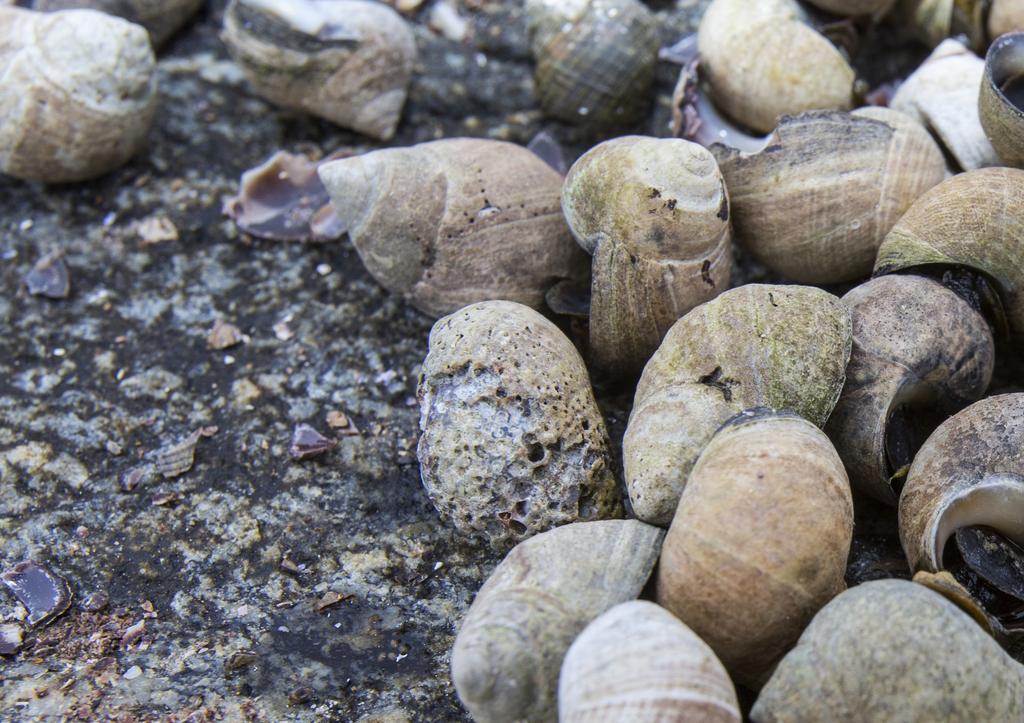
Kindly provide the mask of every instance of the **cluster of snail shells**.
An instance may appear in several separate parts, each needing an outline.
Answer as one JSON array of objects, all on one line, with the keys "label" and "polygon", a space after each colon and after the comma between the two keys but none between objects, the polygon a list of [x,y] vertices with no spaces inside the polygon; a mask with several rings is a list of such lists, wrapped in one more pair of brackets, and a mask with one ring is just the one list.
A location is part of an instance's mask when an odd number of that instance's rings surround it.
[{"label": "cluster of snail shells", "polygon": [[161,46],[183,25],[196,13],[203,4],[203,0],[35,0],[32,4],[33,9],[50,12],[56,10],[89,8],[120,16],[147,29],[155,47]]},{"label": "cluster of snail shells", "polygon": [[48,182],[74,182],[100,176],[120,166],[143,147],[156,110],[157,90],[154,54],[145,28],[95,10],[73,10],[45,13],[11,7],[0,7],[0,24],[4,25],[5,41],[0,47],[0,171],[21,179]]},{"label": "cluster of snail shells", "polygon": [[225,12],[223,40],[257,94],[282,107],[307,112],[372,137],[386,141],[393,136],[400,118],[417,53],[414,36],[407,22],[387,4],[365,0],[232,0]]}]

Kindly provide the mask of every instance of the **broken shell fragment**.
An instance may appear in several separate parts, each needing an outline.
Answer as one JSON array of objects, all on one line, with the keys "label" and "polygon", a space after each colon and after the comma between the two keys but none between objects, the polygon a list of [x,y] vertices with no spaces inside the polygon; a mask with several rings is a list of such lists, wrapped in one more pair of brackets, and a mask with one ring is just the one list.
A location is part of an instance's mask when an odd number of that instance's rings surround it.
[{"label": "broken shell fragment", "polygon": [[282,107],[310,113],[382,141],[393,137],[403,108],[416,57],[415,39],[406,21],[393,9],[382,3],[359,0],[232,0],[225,13],[223,39],[257,94]]},{"label": "broken shell fragment", "polygon": [[654,78],[659,38],[657,22],[653,13],[638,0],[526,0],[526,13],[532,53],[536,62],[535,82],[538,99],[545,113],[566,122],[595,127],[617,127],[634,121],[649,105],[649,90]]},{"label": "broken shell fragment", "polygon": [[0,171],[22,179],[52,183],[74,182],[97,177],[120,167],[143,147],[157,104],[155,58],[144,28],[97,11],[77,10],[43,13],[12,7],[0,7],[0,27],[4,28],[0,48]]},{"label": "broken shell fragment", "polygon": [[29,294],[54,299],[62,299],[67,298],[70,292],[70,276],[61,251],[54,251],[39,259],[24,278],[24,283]]},{"label": "broken shell fragment", "polygon": [[910,275],[890,275],[873,279],[853,289],[842,299],[853,311],[853,348],[844,389],[826,428],[856,488],[889,505],[895,505],[908,467],[921,444],[941,421],[983,395],[991,379],[995,355],[993,335],[983,316],[953,291],[931,279]]},{"label": "broken shell fragment", "polygon": [[569,226],[580,245],[593,255],[590,315],[590,351],[595,365],[615,376],[638,373],[676,320],[697,305],[712,298],[728,287],[732,264],[728,194],[714,158],[705,148],[683,140],[626,136],[602,143],[581,157],[570,170],[562,190],[562,206]]},{"label": "broken shell fragment", "polygon": [[624,720],[633,723],[697,720],[707,723],[740,723],[741,717],[734,687],[722,664],[705,642],[667,610],[648,601],[631,601],[615,606],[590,623],[573,643],[565,657],[559,678],[558,705],[560,723],[613,723]]},{"label": "broken shell fragment", "polygon": [[778,660],[790,648],[818,610],[845,587],[844,576],[853,533],[853,506],[847,474],[830,441],[817,427],[796,415],[755,409],[728,421],[707,445],[691,472],[663,546],[657,577],[657,601],[683,621],[713,649],[735,680],[755,689],[762,684]]},{"label": "broken shell fragment", "polygon": [[759,261],[779,274],[799,282],[821,284],[847,282],[868,276],[884,236],[908,208],[924,192],[944,179],[946,163],[938,146],[919,124],[894,110],[879,108],[866,108],[852,113],[816,112],[783,118],[765,148],[756,154],[745,154],[716,145],[715,149],[729,192],[736,239]]},{"label": "broken shell fragment", "polygon": [[929,722],[1018,721],[1024,719],[1024,668],[1012,658],[964,612],[940,594],[920,584],[893,579],[865,582],[839,595],[816,615],[794,649],[781,661],[750,713],[754,723],[781,723],[789,721],[832,721],[839,723],[891,720]]},{"label": "broken shell fragment", "polygon": [[50,622],[69,608],[72,598],[70,586],[66,580],[34,562],[26,561],[17,564],[11,569],[0,574],[0,580],[15,596],[28,611],[27,623],[33,627]]},{"label": "broken shell fragment", "polygon": [[982,125],[988,138],[1005,165],[1024,168],[1024,32],[1006,34],[997,39],[989,49],[985,62],[985,70],[979,98],[979,112]]},{"label": "broken shell fragment", "polygon": [[387,290],[399,294],[430,316],[443,316],[471,303],[492,299],[508,299],[540,309],[547,289],[564,278],[586,278],[590,259],[572,239],[560,209],[561,176],[536,155],[522,147],[501,141],[460,138],[429,142],[406,148],[389,148],[327,163],[318,169],[334,207],[369,272]]},{"label": "broken shell fragment", "polygon": [[819,289],[797,286],[750,284],[726,292],[689,312],[671,328],[641,375],[623,443],[623,454],[627,487],[635,514],[642,520],[667,527],[671,521],[694,463],[721,424],[740,412],[757,406],[792,410],[819,427],[825,423],[842,390],[850,354],[852,329],[849,309],[836,297]]},{"label": "broken shell fragment", "polygon": [[622,514],[605,424],[595,401],[584,363],[570,341],[556,326],[532,309],[512,302],[493,301],[472,305],[434,324],[419,386],[421,436],[417,447],[423,483],[434,506],[462,532],[484,536],[496,547],[504,547],[532,535],[569,522],[606,518]]},{"label": "broken shell fragment", "polygon": [[131,22],[144,26],[148,31],[155,47],[161,46],[183,25],[194,15],[203,4],[203,0],[35,0],[32,8],[42,11],[50,11],[79,8],[88,8],[119,16]]},{"label": "broken shell fragment", "polygon": [[555,720],[559,669],[572,642],[587,624],[615,605],[636,599],[650,576],[660,549],[663,531],[635,520],[613,520],[570,524],[536,536],[517,545],[496,568],[481,589],[468,612],[454,644],[451,657],[452,677],[460,700],[478,723],[520,720]]}]

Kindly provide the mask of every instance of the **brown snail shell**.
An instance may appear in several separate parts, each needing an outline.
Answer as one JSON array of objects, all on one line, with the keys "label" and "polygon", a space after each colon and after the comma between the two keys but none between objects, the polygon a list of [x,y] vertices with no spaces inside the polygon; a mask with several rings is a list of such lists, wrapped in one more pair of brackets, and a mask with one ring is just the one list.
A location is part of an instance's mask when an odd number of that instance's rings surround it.
[{"label": "brown snail shell", "polygon": [[4,35],[0,48],[0,171],[22,179],[55,183],[79,181],[101,176],[124,164],[143,147],[156,110],[157,90],[155,60],[147,32],[138,25],[92,10],[71,10],[43,13],[12,7],[0,7],[0,22]]},{"label": "brown snail shell", "polygon": [[1010,335],[1007,347],[1013,364],[1021,361],[1024,347],[1024,191],[1024,170],[1005,168],[986,168],[953,176],[927,192],[915,202],[889,233],[879,250],[875,270],[876,275],[899,271],[957,268],[965,268],[983,275],[999,295]]},{"label": "brown snail shell", "polygon": [[93,9],[116,15],[143,26],[148,30],[154,46],[158,47],[162,45],[198,11],[204,0],[34,0],[33,9],[47,12],[66,9],[85,8]]},{"label": "brown snail shell", "polygon": [[713,0],[702,18],[698,39],[702,68],[707,74],[714,101],[726,114],[755,131],[766,133],[773,129],[779,116],[817,109],[847,110],[853,106],[854,72],[842,54],[824,37],[808,25],[806,13],[796,0],[764,0],[755,4],[744,0]]},{"label": "brown snail shell", "polygon": [[853,506],[847,474],[829,439],[816,426],[795,415],[759,410],[739,415],[722,427],[708,444],[691,472],[664,542],[657,575],[657,601],[680,618],[713,649],[736,681],[757,688],[821,607],[845,588],[844,576],[853,532]]},{"label": "brown snail shell", "polygon": [[808,0],[809,3],[820,9],[837,15],[844,16],[878,15],[884,13],[893,4],[894,0]]},{"label": "brown snail shell", "polygon": [[816,615],[793,650],[783,658],[750,713],[753,723],[781,723],[791,721],[833,721],[837,723],[896,720],[912,723],[994,721],[1018,721],[1024,719],[1024,670],[975,621],[942,595],[914,582],[891,579],[865,582],[839,595]]},{"label": "brown snail shell", "polygon": [[649,105],[649,93],[654,77],[660,37],[654,14],[640,0],[526,0],[526,10],[532,53],[536,62],[535,77],[536,92],[545,114],[567,122],[596,127],[620,126],[635,120]]},{"label": "brown snail shell", "polygon": [[540,309],[547,289],[561,279],[586,279],[589,259],[573,240],[560,210],[561,176],[530,151],[517,145],[493,140],[461,138],[429,142],[406,148],[383,149],[321,165],[319,172],[337,213],[370,274],[386,289],[401,296],[432,317],[450,313],[468,304],[489,299],[508,299]]},{"label": "brown snail shell", "polygon": [[728,287],[732,264],[728,194],[714,158],[704,147],[683,140],[627,136],[602,143],[585,154],[571,167],[562,190],[562,206],[571,231],[581,246],[593,255],[590,316],[590,350],[594,364],[614,375],[638,373],[674,322],[695,306],[710,299]]},{"label": "brown snail shell", "polygon": [[821,111],[783,117],[765,149],[752,155],[719,146],[715,147],[730,196],[736,239],[759,261],[776,272],[801,283],[828,284],[867,278],[882,240],[899,218],[922,193],[940,182],[945,176],[945,161],[938,147],[921,125],[894,110],[879,108],[866,108],[849,113]]},{"label": "brown snail shell", "polygon": [[852,329],[849,309],[835,296],[814,287],[752,284],[726,291],[715,299],[697,307],[673,325],[641,376],[623,443],[626,483],[636,517],[665,527],[671,522],[690,471],[703,450],[721,424],[745,409],[762,406],[793,410],[819,427],[825,423],[841,391],[850,354]]},{"label": "brown snail shell", "polygon": [[417,447],[423,482],[435,507],[463,533],[485,535],[497,548],[568,522],[612,517],[622,513],[605,423],[592,393],[586,368],[572,344],[555,325],[530,308],[512,302],[492,301],[468,306],[434,324],[419,386],[421,436]]},{"label": "brown snail shell", "polygon": [[1011,32],[1024,31],[1024,5],[1017,0],[992,0],[989,10],[987,25],[989,38],[994,39]]},{"label": "brown snail shell", "polygon": [[930,47],[935,47],[948,38],[962,35],[967,37],[972,47],[979,50],[984,48],[987,42],[985,17],[992,0],[900,0],[899,14],[905,26],[924,43]]},{"label": "brown snail shell", "polygon": [[666,723],[672,721],[702,721],[706,723],[739,723],[742,719],[733,685],[724,667],[707,644],[664,608],[647,601],[632,601],[615,606],[590,623],[573,643],[565,657],[559,679],[558,702],[560,723],[614,723],[622,720],[637,723]]},{"label": "brown snail shell", "polygon": [[384,3],[361,0],[232,0],[224,14],[223,40],[258,95],[281,107],[308,112],[371,137],[387,141],[394,135],[403,108],[416,57],[415,39],[409,25],[397,12]]},{"label": "brown snail shell", "polygon": [[889,106],[912,117],[932,132],[961,169],[968,170],[1000,165],[997,154],[985,134],[978,112],[978,97],[984,71],[984,62],[957,40],[949,39],[942,42],[918,69],[898,88]]},{"label": "brown snail shell", "polygon": [[477,722],[522,720],[555,721],[558,677],[564,654],[586,625],[613,606],[636,598],[644,587],[658,557],[664,531],[634,520],[610,520],[566,525],[528,539],[511,550],[482,587],[465,618],[452,650],[452,678],[461,701]]},{"label": "brown snail shell", "polygon": [[891,275],[872,279],[849,292],[843,299],[853,311],[853,347],[844,390],[826,426],[854,486],[885,503],[895,506],[906,470],[921,443],[940,421],[983,395],[991,379],[995,356],[993,335],[983,316],[953,291],[930,279],[909,275]]},{"label": "brown snail shell", "polygon": [[988,51],[979,99],[979,111],[981,122],[990,141],[1005,165],[1024,168],[1024,31],[1005,35],[995,40]]}]

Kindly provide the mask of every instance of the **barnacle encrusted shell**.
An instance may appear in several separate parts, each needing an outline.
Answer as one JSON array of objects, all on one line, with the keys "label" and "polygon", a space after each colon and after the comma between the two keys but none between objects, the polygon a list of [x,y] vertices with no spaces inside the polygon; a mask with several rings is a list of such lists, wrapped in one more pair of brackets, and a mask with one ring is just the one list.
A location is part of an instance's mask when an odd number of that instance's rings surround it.
[{"label": "barnacle encrusted shell", "polygon": [[854,72],[846,60],[828,40],[809,26],[806,11],[794,0],[765,0],[755,3],[744,0],[713,0],[702,18],[698,39],[702,68],[707,73],[714,102],[735,120],[758,132],[771,132],[780,116],[818,109],[848,110],[853,104]]},{"label": "barnacle encrusted shell", "polygon": [[0,7],[0,24],[5,35],[0,43],[0,171],[20,178],[54,183],[85,180],[102,175],[125,163],[143,147],[157,105],[155,61],[148,34],[142,27],[94,10],[69,10],[46,14],[13,7]]},{"label": "barnacle encrusted shell", "polygon": [[546,290],[561,279],[585,279],[591,262],[573,240],[560,209],[561,176],[528,149],[509,143],[491,140],[456,138],[376,151],[324,164],[318,170],[336,211],[369,272],[383,286],[431,316],[441,316],[471,303],[492,299],[506,299],[541,308]]},{"label": "barnacle encrusted shell", "polygon": [[559,679],[558,702],[560,723],[665,723],[669,721],[701,721],[705,723],[740,723],[741,717],[734,687],[723,666],[706,643],[665,609],[645,600],[618,604],[590,623],[573,643],[565,657]]},{"label": "barnacle encrusted shell", "polygon": [[995,529],[1018,544],[1024,543],[1024,394],[1004,394],[984,399],[968,407],[941,425],[927,440],[914,459],[899,504],[900,538],[912,570],[937,571],[943,569],[943,555],[947,541],[960,527],[982,525]]},{"label": "barnacle encrusted shell", "polygon": [[35,0],[32,8],[43,11],[49,11],[80,8],[89,8],[116,15],[143,26],[149,31],[154,46],[160,46],[195,14],[202,4],[204,0]]},{"label": "barnacle encrusted shell", "polygon": [[942,182],[919,198],[890,231],[879,250],[875,270],[876,275],[925,267],[964,267],[981,273],[990,281],[999,295],[1011,336],[1006,347],[1012,363],[1024,362],[1024,170],[1005,168],[986,168],[957,175]]},{"label": "barnacle encrusted shell", "polygon": [[716,145],[715,149],[729,192],[736,240],[773,271],[800,282],[821,284],[845,282],[869,276],[878,249],[887,232],[922,193],[944,179],[946,164],[940,149],[920,124],[891,109],[867,108],[849,114],[840,112],[813,112],[782,118],[764,150],[750,155]]},{"label": "barnacle encrusted shell", "polygon": [[842,300],[851,307],[853,322],[853,348],[844,389],[826,429],[846,467],[854,486],[886,504],[895,505],[905,469],[920,445],[941,419],[955,412],[983,395],[991,379],[995,353],[992,332],[983,316],[953,291],[930,279],[912,275],[892,275],[875,278],[851,290]]},{"label": "barnacle encrusted shell", "polygon": [[718,428],[742,410],[760,406],[793,410],[819,427],[825,423],[842,389],[851,348],[852,327],[849,309],[836,296],[811,287],[753,284],[730,290],[689,312],[672,327],[641,375],[623,444],[626,482],[634,511],[639,519],[665,526],[670,523],[693,465]]},{"label": "barnacle encrusted shell", "polygon": [[817,427],[796,415],[759,410],[739,415],[724,426],[707,445],[689,477],[663,545],[657,579],[657,602],[675,614],[712,648],[736,681],[758,687],[818,610],[845,587],[844,577],[853,531],[853,506],[847,474],[829,439]]},{"label": "barnacle encrusted shell", "polygon": [[403,108],[416,57],[415,39],[409,25],[397,12],[384,3],[361,0],[232,0],[224,14],[224,41],[258,95],[281,107],[308,112],[377,139],[388,140],[394,135]]},{"label": "barnacle encrusted shell", "polygon": [[637,598],[648,579],[658,556],[664,531],[635,520],[611,520],[570,524],[527,539],[511,551],[484,584],[464,619],[452,652],[452,678],[461,701],[478,723],[493,721],[555,721],[559,670],[567,649],[587,624],[613,606]]},{"label": "barnacle encrusted shell", "polygon": [[987,136],[1004,164],[1024,169],[1024,32],[1005,34],[996,40],[989,49],[985,62],[985,70],[979,98],[979,111],[981,122]]},{"label": "barnacle encrusted shell", "polygon": [[535,81],[537,95],[544,113],[564,121],[596,127],[619,126],[633,121],[649,104],[649,91],[654,78],[659,38],[657,23],[652,12],[640,0],[526,0],[526,11],[532,53],[536,62]]},{"label": "barnacle encrusted shell", "polygon": [[966,614],[940,594],[913,582],[890,579],[863,583],[839,595],[816,615],[794,648],[779,664],[750,713],[754,723],[780,723],[796,721],[831,721],[837,723],[898,720],[910,723],[997,721],[1024,721],[1024,669]]},{"label": "barnacle encrusted shell", "polygon": [[613,471],[606,427],[591,390],[586,368],[571,342],[555,325],[533,310],[513,302],[493,301],[472,305],[438,321],[432,330],[419,389],[421,410],[418,454],[424,486],[436,508],[464,533],[485,535],[497,547],[569,522],[611,517],[621,513],[619,490]]},{"label": "barnacle encrusted shell", "polygon": [[682,140],[627,136],[604,142],[581,157],[570,170],[562,190],[562,208],[575,238],[593,257],[589,333],[592,362],[613,375],[638,373],[673,323],[692,308],[727,289],[732,266],[728,194],[713,155],[699,145]]}]

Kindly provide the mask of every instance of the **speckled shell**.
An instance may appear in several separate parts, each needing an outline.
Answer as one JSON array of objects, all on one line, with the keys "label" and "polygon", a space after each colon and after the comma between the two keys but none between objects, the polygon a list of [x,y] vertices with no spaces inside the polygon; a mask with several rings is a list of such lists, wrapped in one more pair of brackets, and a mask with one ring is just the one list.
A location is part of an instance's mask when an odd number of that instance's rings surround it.
[{"label": "speckled shell", "polygon": [[850,113],[821,111],[783,118],[764,150],[751,155],[720,146],[714,146],[729,191],[736,239],[762,263],[778,273],[799,282],[821,284],[845,282],[869,276],[878,249],[887,232],[922,193],[942,181],[945,175],[945,160],[939,147],[919,124],[894,110],[870,107]]},{"label": "speckled shell", "polygon": [[639,0],[526,0],[526,10],[532,53],[536,62],[535,81],[537,95],[545,114],[568,122],[596,127],[621,126],[635,120],[648,106],[660,39],[654,14]]},{"label": "speckled shell", "polygon": [[281,107],[307,112],[372,137],[386,141],[394,135],[403,108],[416,57],[415,39],[409,25],[398,13],[384,3],[361,0],[232,0],[224,15],[223,40],[258,95]]},{"label": "speckled shell", "polygon": [[702,68],[708,77],[714,102],[736,121],[762,133],[771,132],[780,116],[818,109],[846,110],[852,107],[854,72],[842,55],[829,41],[806,24],[807,15],[796,0],[765,0],[755,3],[744,0],[713,0],[702,18],[698,39]]},{"label": "speckled shell", "polygon": [[568,172],[562,192],[562,208],[575,238],[593,257],[590,317],[590,352],[593,363],[614,376],[639,373],[673,323],[686,312],[728,288],[732,262],[728,194],[713,155],[701,146],[682,140],[628,136],[601,143],[579,159]]},{"label": "speckled shell", "polygon": [[991,380],[995,355],[993,335],[985,319],[957,294],[934,281],[917,276],[895,275],[878,277],[851,290],[842,300],[851,307],[853,322],[853,350],[847,370],[846,385],[826,428],[856,488],[892,506],[898,501],[889,479],[898,471],[891,467],[885,446],[891,417],[903,404],[917,409],[927,408],[944,415],[952,414],[983,395]]},{"label": "speckled shell", "polygon": [[436,141],[405,148],[384,149],[322,165],[318,170],[337,212],[369,272],[386,289],[401,296],[432,317],[447,314],[468,304],[489,299],[506,299],[541,308],[546,290],[560,279],[586,279],[589,259],[573,240],[560,209],[561,176],[526,148],[499,141],[462,138]]},{"label": "speckled shell", "polygon": [[994,42],[988,51],[979,99],[979,112],[981,123],[990,142],[1005,165],[1024,168],[1024,103],[1016,104],[1003,91],[1004,84],[1010,79],[1024,77],[1024,31],[1005,35]]},{"label": "speckled shell", "polygon": [[910,116],[932,131],[960,168],[967,170],[999,165],[999,160],[982,127],[978,111],[978,97],[985,63],[957,40],[948,39],[942,42],[921,66],[900,85],[892,99],[890,107]]},{"label": "speckled shell", "polygon": [[844,576],[853,532],[853,503],[845,470],[830,441],[816,426],[793,414],[778,414],[765,410],[741,415],[722,428],[706,447],[690,475],[662,549],[657,578],[657,599],[711,646],[735,680],[755,689],[764,682],[774,665],[792,645],[817,611],[845,588]]},{"label": "speckled shell", "polygon": [[642,373],[623,443],[626,482],[635,515],[642,520],[665,527],[671,522],[691,468],[720,425],[743,410],[762,406],[792,410],[819,426],[824,425],[842,389],[851,348],[852,329],[849,309],[836,297],[819,289],[798,286],[748,285],[731,290],[689,312],[672,327]]},{"label": "speckled shell", "polygon": [[146,31],[138,25],[92,10],[70,10],[47,14],[11,7],[0,7],[0,24],[4,33],[0,43],[0,171],[19,178],[52,183],[79,181],[101,176],[123,164],[143,147],[157,106],[157,84],[154,55]]},{"label": "speckled shell", "polygon": [[900,539],[912,570],[938,571],[942,569],[942,557],[947,540],[962,526],[985,525],[996,529],[1019,544],[1024,543],[1024,394],[1007,394],[987,398],[968,407],[941,425],[919,451],[911,467],[899,504]]},{"label": "speckled shell", "polygon": [[510,552],[479,591],[460,629],[452,653],[452,676],[459,698],[477,723],[505,721],[555,721],[559,670],[568,648],[585,626],[611,607],[639,596],[657,560],[664,532],[632,519],[569,524],[526,540]]},{"label": "speckled shell", "polygon": [[1007,346],[1012,361],[1024,364],[1024,170],[1004,168],[988,168],[957,175],[944,181],[918,199],[887,236],[879,250],[875,271],[876,275],[928,265],[963,266],[984,273],[992,282],[1000,297],[1011,335]]},{"label": "speckled shell", "polygon": [[1024,31],[1024,4],[1017,0],[992,0],[987,23],[989,38],[994,39],[1009,32]]},{"label": "speckled shell", "polygon": [[435,507],[462,532],[486,536],[496,547],[505,547],[533,534],[570,522],[611,517],[622,514],[619,490],[615,479],[605,424],[595,401],[582,358],[560,330],[536,311],[512,302],[492,301],[470,306],[438,321],[432,330],[419,388],[421,435],[418,448],[423,483]]},{"label": "speckled shell", "polygon": [[34,9],[46,11],[80,8],[90,8],[116,15],[143,26],[148,30],[154,46],[160,46],[197,12],[205,0],[36,0],[33,4]]},{"label": "speckled shell", "polygon": [[1024,669],[1004,652],[969,616],[937,592],[912,582],[890,579],[863,583],[841,594],[818,613],[799,641],[797,647],[782,660],[751,711],[753,723],[787,723],[795,721],[828,721],[836,723],[861,723],[869,721],[900,721],[904,723],[973,723],[977,721],[1024,721]]},{"label": "speckled shell", "polygon": [[723,666],[706,643],[665,609],[646,601],[633,601],[617,605],[590,623],[574,642],[565,657],[559,679],[558,702],[560,723],[665,723],[695,721],[706,723],[740,723],[741,717],[734,687]]}]

